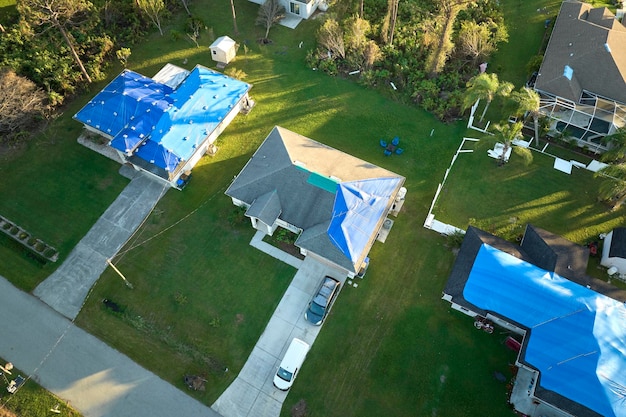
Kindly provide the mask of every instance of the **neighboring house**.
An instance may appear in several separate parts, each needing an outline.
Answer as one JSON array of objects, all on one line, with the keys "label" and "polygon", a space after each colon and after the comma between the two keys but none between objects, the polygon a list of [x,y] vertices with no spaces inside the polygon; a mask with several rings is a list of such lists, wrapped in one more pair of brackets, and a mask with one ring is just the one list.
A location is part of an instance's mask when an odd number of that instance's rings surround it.
[{"label": "neighboring house", "polygon": [[443,293],[443,299],[450,302],[453,308],[471,316],[485,317],[502,327],[524,338],[516,363],[518,370],[510,401],[518,412],[532,416],[626,417],[626,305],[626,293],[605,282],[586,276],[586,269],[589,253],[588,249],[541,229],[528,225],[520,245],[514,244],[473,227],[469,227]]},{"label": "neighboring house", "polygon": [[122,162],[131,164],[135,169],[146,172],[173,187],[183,186],[181,177],[188,178],[192,169],[204,154],[215,150],[214,141],[240,111],[248,111],[252,104],[248,94],[251,85],[199,65],[190,71],[168,64],[152,78],[147,77],[126,69],[83,107],[73,118],[83,123],[85,128],[102,136],[109,140],[108,145],[116,150]]},{"label": "neighboring house", "polygon": [[[320,10],[325,9],[326,5],[325,0],[311,0],[307,1],[289,0],[279,0],[280,4],[285,8],[287,15],[291,15],[299,17],[303,19],[308,19],[319,7]],[[264,4],[266,0],[249,0],[252,2],[260,5]]]},{"label": "neighboring house", "polygon": [[401,207],[406,190],[403,186],[405,178],[387,170],[280,127],[275,127],[225,192],[236,206],[244,207],[253,227],[270,236],[279,226],[299,235],[295,243],[302,253],[332,267],[349,277],[357,275],[367,265],[367,256],[372,246],[381,233],[388,233],[393,221],[386,218],[389,213],[396,215]]},{"label": "neighboring house", "polygon": [[606,267],[610,275],[618,274],[622,277],[626,275],[626,227],[619,227],[614,229],[605,236],[603,244],[603,248],[601,260],[601,265]]},{"label": "neighboring house", "polygon": [[602,142],[603,137],[612,133],[626,124],[626,29],[606,7],[594,8],[590,4],[567,0],[562,3],[533,88],[540,94],[541,100],[540,112],[552,119],[551,131],[566,132],[568,137],[576,138],[580,147],[587,146],[594,150],[603,151],[607,149]]}]

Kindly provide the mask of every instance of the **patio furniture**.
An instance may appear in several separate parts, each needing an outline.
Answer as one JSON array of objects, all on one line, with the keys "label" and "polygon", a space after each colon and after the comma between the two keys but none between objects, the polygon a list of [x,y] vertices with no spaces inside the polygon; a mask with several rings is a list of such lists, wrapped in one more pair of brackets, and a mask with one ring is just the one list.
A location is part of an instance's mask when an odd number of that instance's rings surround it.
[{"label": "patio furniture", "polygon": [[395,152],[397,155],[401,155],[404,151],[404,149],[402,148],[397,148],[395,151]]},{"label": "patio furniture", "polygon": [[18,375],[18,377],[11,381],[7,387],[7,391],[12,394],[13,394],[24,384],[25,380],[24,376]]},{"label": "patio furniture", "polygon": [[387,156],[391,156],[392,154],[392,153],[389,149],[385,149],[384,151],[384,155]]},{"label": "patio furniture", "polygon": [[391,143],[395,146],[398,146],[400,141],[400,138],[396,136],[397,137],[394,137]]},{"label": "patio furniture", "polygon": [[384,148],[386,148],[388,145],[386,141],[382,139],[380,141],[380,146]]}]

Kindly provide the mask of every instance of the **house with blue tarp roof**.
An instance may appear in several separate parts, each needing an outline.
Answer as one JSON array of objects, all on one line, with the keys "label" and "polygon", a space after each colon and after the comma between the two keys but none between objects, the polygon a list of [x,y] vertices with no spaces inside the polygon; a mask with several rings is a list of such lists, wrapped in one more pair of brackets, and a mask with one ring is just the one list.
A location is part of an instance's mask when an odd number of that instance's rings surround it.
[{"label": "house with blue tarp roof", "polygon": [[275,127],[225,192],[237,206],[245,207],[254,228],[270,236],[279,226],[299,235],[295,243],[303,254],[333,267],[346,276],[357,276],[367,262],[368,254],[389,214],[397,215],[401,205],[397,201],[405,196],[404,177],[283,128]]},{"label": "house with blue tarp roof", "polygon": [[169,64],[152,79],[130,70],[125,70],[83,107],[74,117],[88,129],[109,139],[109,146],[116,150],[122,162],[131,164],[137,169],[148,173],[176,187],[180,182],[180,177],[188,174],[205,153],[215,151],[214,143],[218,136],[239,112],[247,112],[253,104],[248,95],[251,85],[200,65],[189,71]]},{"label": "house with blue tarp roof", "polygon": [[[473,227],[469,227],[445,288],[443,298],[452,303],[453,308],[471,316],[484,317],[524,338],[517,362],[519,371],[510,401],[519,412],[533,416],[626,417],[626,304],[626,293],[603,281],[589,277],[585,274],[589,250],[529,224],[519,245],[508,242]],[[532,375],[524,379],[523,374]]]}]

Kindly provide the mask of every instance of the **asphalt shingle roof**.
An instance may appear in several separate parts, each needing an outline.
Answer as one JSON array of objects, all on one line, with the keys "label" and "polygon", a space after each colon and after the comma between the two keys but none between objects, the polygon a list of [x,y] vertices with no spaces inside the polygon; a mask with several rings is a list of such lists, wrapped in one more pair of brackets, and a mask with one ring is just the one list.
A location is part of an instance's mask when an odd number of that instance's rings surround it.
[{"label": "asphalt shingle roof", "polygon": [[[626,103],[626,33],[626,29],[607,8],[593,8],[590,4],[573,1],[564,1],[557,18],[535,84],[535,89],[576,102],[580,99],[583,89],[607,98]],[[564,74],[566,64],[574,71],[570,81]]]}]

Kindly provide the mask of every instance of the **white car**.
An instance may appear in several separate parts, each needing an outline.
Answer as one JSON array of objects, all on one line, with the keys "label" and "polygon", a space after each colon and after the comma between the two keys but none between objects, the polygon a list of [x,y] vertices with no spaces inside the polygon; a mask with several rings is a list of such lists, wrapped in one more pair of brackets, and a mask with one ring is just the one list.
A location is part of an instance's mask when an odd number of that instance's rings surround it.
[{"label": "white car", "polygon": [[305,359],[310,347],[307,343],[297,338],[294,338],[286,352],[274,377],[273,383],[275,387],[283,391],[287,391],[292,386],[297,375]]}]

